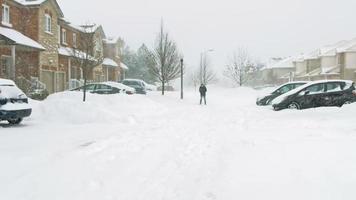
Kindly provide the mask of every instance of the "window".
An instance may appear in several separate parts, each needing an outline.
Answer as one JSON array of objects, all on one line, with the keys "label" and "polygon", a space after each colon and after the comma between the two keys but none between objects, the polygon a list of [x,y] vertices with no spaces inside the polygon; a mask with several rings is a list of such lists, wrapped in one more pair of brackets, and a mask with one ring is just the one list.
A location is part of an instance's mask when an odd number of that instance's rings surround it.
[{"label": "window", "polygon": [[283,94],[291,90],[292,88],[293,90],[292,86],[293,87],[292,85],[288,85],[281,87],[278,91],[282,94]]},{"label": "window", "polygon": [[4,5],[3,3],[2,8],[3,6],[2,15],[2,23],[6,25],[10,25],[10,7],[8,5]]},{"label": "window", "polygon": [[307,90],[304,91],[309,91],[309,94],[314,94],[323,93],[324,91],[324,84],[315,84],[317,85],[313,85],[305,89]]},{"label": "window", "polygon": [[332,83],[327,83],[326,86],[326,91],[329,92],[333,92],[342,91],[342,87],[341,87],[340,83],[336,82]]},{"label": "window", "polygon": [[76,47],[77,47],[77,37],[76,33],[73,33],[73,46]]},{"label": "window", "polygon": [[67,39],[66,30],[64,29],[62,29],[62,42],[63,44],[67,44]]},{"label": "window", "polygon": [[45,15],[45,32],[50,33],[52,33],[52,20],[50,15],[46,14]]},{"label": "window", "polygon": [[61,30],[60,32],[61,28],[58,24],[57,26],[58,40],[58,44],[60,44],[61,38]]}]

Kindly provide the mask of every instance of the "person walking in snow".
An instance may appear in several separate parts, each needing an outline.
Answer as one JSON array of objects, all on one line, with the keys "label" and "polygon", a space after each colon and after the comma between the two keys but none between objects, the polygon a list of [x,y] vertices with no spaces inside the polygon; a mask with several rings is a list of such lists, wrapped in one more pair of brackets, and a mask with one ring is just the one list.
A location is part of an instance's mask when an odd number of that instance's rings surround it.
[{"label": "person walking in snow", "polygon": [[203,98],[204,100],[205,106],[206,104],[206,95],[207,89],[205,85],[203,84],[202,83],[199,89],[200,95],[200,106],[202,103]]}]

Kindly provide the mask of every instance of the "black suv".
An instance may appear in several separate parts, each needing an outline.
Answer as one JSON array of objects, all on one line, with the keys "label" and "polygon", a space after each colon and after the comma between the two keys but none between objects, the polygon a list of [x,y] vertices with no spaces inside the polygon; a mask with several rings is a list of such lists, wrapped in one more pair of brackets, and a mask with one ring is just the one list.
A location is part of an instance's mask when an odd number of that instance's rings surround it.
[{"label": "black suv", "polygon": [[282,85],[272,92],[271,93],[259,98],[257,98],[256,103],[256,104],[260,106],[265,105],[270,105],[272,102],[272,100],[279,96],[288,92],[305,84],[309,82],[305,81],[300,81],[298,82],[290,82]]},{"label": "black suv", "polygon": [[318,107],[335,106],[341,107],[345,104],[356,102],[356,94],[354,82],[350,81],[340,80],[326,80],[322,81],[317,81],[306,84],[285,94],[278,97],[272,102],[274,110],[281,110],[286,108],[293,109],[302,109]]}]

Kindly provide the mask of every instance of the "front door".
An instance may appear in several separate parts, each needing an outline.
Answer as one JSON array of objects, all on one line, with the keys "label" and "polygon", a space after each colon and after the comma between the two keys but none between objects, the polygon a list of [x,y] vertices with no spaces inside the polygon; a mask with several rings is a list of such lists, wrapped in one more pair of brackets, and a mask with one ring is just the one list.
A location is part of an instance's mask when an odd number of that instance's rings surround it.
[{"label": "front door", "polygon": [[12,60],[10,56],[1,56],[0,65],[0,78],[10,79],[11,77],[11,64]]}]

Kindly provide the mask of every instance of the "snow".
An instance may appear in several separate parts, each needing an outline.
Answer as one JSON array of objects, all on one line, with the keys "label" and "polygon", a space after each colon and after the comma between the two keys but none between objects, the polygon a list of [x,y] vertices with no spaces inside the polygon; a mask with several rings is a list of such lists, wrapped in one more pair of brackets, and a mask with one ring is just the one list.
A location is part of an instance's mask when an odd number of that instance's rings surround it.
[{"label": "snow", "polygon": [[113,60],[109,58],[104,58],[103,63],[103,65],[114,67],[119,67],[119,65]]},{"label": "snow", "polygon": [[17,2],[23,5],[29,6],[34,5],[39,5],[45,2],[46,1],[48,0],[14,0]]},{"label": "snow", "polygon": [[268,65],[263,69],[273,69],[294,68],[294,66],[293,62],[295,61],[296,57],[290,57],[286,58],[276,63],[269,65]]},{"label": "snow", "polygon": [[125,66],[125,64],[121,62],[120,65],[121,68],[125,70],[126,70],[130,69],[128,68],[126,64]]},{"label": "snow", "polygon": [[208,106],[198,106],[199,96],[194,89],[187,90],[183,101],[179,100],[179,92],[169,92],[163,98],[157,91],[144,95],[89,95],[87,103],[81,103],[81,93],[67,92],[52,95],[43,102],[31,101],[33,115],[20,126],[10,127],[0,124],[0,199],[13,200],[46,200],[51,199],[102,200],[155,200],[159,199],[180,200],[234,200],[238,199],[251,200],[271,199],[278,200],[340,200],[354,200],[356,196],[356,126],[355,121],[356,103],[340,108],[322,108],[299,111],[291,110],[275,112],[269,107],[255,107],[255,98],[261,91],[245,88],[234,89],[209,86],[207,96]]},{"label": "snow", "polygon": [[[60,46],[58,49],[58,54],[61,55],[69,57],[74,57],[82,59],[86,59],[87,58],[87,54],[85,52],[78,50],[75,51],[74,49],[67,47]],[[94,57],[89,55],[88,58],[90,60],[95,60],[95,58]]]},{"label": "snow", "polygon": [[106,84],[112,87],[114,87],[125,90],[126,91],[130,91],[134,93],[135,93],[135,89],[131,87],[125,85],[121,83],[109,81],[107,82],[102,83],[105,84]]},{"label": "snow", "polygon": [[16,30],[2,27],[0,27],[0,34],[16,43],[16,44],[34,48],[41,50],[45,50],[45,48],[40,44],[28,37],[17,31]]},{"label": "snow", "polygon": [[0,78],[0,85],[15,85],[14,81],[8,79],[4,79]]}]

